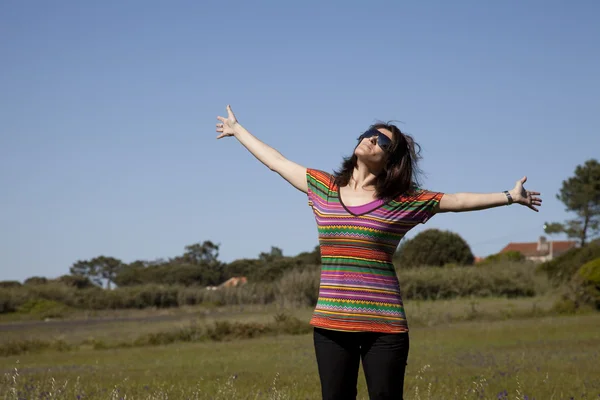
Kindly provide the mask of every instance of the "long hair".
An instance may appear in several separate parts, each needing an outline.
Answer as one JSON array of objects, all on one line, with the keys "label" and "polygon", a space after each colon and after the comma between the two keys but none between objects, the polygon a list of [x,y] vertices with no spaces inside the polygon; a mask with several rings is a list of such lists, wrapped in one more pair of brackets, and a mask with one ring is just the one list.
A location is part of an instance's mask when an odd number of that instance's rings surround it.
[{"label": "long hair", "polygon": [[[392,143],[390,147],[386,152],[387,156],[382,172],[377,176],[375,187],[376,197],[379,199],[389,200],[401,194],[411,194],[419,185],[419,176],[421,172],[418,167],[418,161],[420,158],[420,146],[414,140],[412,136],[404,133],[396,126],[390,123],[377,122],[370,127],[377,129],[383,128],[389,130],[392,134]],[[347,186],[357,165],[357,157],[353,151],[352,155],[343,159],[340,169],[334,172],[334,182],[338,187]]]}]

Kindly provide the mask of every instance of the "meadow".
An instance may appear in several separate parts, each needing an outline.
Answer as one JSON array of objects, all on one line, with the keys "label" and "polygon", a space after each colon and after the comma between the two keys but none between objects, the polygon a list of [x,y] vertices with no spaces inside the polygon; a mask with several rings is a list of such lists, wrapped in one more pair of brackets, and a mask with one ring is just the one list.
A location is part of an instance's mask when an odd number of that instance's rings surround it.
[{"label": "meadow", "polygon": [[[308,321],[311,311],[310,307],[288,308],[273,304],[267,305],[208,307],[198,306],[159,310],[105,310],[92,315],[88,313],[73,314],[69,319],[56,321],[25,321],[3,320],[0,326],[0,366],[3,376],[0,386],[0,397],[7,399],[68,398],[73,399],[320,399],[319,383]],[[411,346],[405,388],[405,399],[600,399],[600,314],[591,311],[568,315],[557,315],[552,308],[554,299],[548,295],[525,298],[464,298],[445,300],[409,300],[406,304],[411,331]],[[364,378],[359,374],[359,399],[368,399]]]}]

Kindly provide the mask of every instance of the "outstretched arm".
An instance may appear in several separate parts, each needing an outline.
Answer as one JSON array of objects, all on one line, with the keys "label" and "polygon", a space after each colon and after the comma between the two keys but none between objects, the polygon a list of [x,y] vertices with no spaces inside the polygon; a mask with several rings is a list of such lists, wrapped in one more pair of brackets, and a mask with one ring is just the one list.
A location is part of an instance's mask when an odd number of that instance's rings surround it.
[{"label": "outstretched arm", "polygon": [[271,170],[276,172],[296,188],[304,193],[308,192],[306,176],[306,168],[285,158],[281,153],[261,141],[254,136],[242,126],[238,122],[229,105],[227,106],[228,118],[218,116],[217,119],[222,122],[216,124],[216,131],[220,133],[217,137],[218,140],[224,137],[233,136],[260,161]]},{"label": "outstretched arm", "polygon": [[507,205],[513,203],[524,205],[537,212],[539,206],[541,206],[542,200],[539,196],[540,192],[526,191],[523,185],[528,178],[524,177],[517,181],[514,188],[506,193],[503,192],[482,194],[474,193],[466,193],[444,194],[435,211],[440,213],[447,212],[460,212],[480,210]]}]

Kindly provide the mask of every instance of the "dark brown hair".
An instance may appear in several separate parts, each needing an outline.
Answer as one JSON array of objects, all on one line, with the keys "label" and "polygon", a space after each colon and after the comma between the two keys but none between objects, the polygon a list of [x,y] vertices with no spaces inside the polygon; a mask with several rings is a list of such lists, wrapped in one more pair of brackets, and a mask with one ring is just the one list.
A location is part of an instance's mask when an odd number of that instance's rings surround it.
[{"label": "dark brown hair", "polygon": [[[392,134],[392,143],[389,149],[386,151],[387,155],[382,172],[378,175],[375,186],[376,196],[379,199],[389,200],[401,194],[411,194],[419,185],[418,181],[420,173],[417,163],[420,158],[420,147],[410,135],[404,133],[396,126],[390,123],[377,122],[369,128],[379,129],[383,128],[389,130]],[[344,158],[340,169],[334,172],[334,183],[339,187],[348,185],[357,164],[357,157],[353,152],[352,156]]]}]

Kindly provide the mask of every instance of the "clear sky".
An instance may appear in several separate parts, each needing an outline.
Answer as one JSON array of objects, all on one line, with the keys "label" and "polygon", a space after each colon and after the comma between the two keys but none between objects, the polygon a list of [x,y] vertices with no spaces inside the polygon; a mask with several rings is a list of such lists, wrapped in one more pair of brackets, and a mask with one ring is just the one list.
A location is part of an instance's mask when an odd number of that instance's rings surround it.
[{"label": "clear sky", "polygon": [[221,244],[221,260],[252,258],[276,245],[288,256],[313,249],[317,242],[317,228],[305,196],[257,161],[233,138],[215,140],[216,115],[225,115],[225,106],[230,103],[240,122],[256,136],[303,166],[331,171],[351,152],[358,134],[376,120],[395,120],[423,146],[424,188],[446,192],[496,192],[512,188],[516,180],[527,174],[526,188],[542,192],[544,202],[539,214],[519,205],[469,213],[439,215],[407,234],[409,238],[429,227],[460,233],[478,257],[496,253],[510,241],[537,241],[545,221],[562,221],[570,216],[556,197],[562,181],[572,175],[576,166],[600,153],[600,2],[540,0],[480,1],[301,1],[77,1],[3,1],[0,10],[0,280],[22,280],[33,275],[54,277],[67,273],[73,262],[105,254],[129,262],[182,255],[185,245],[210,240]]}]

